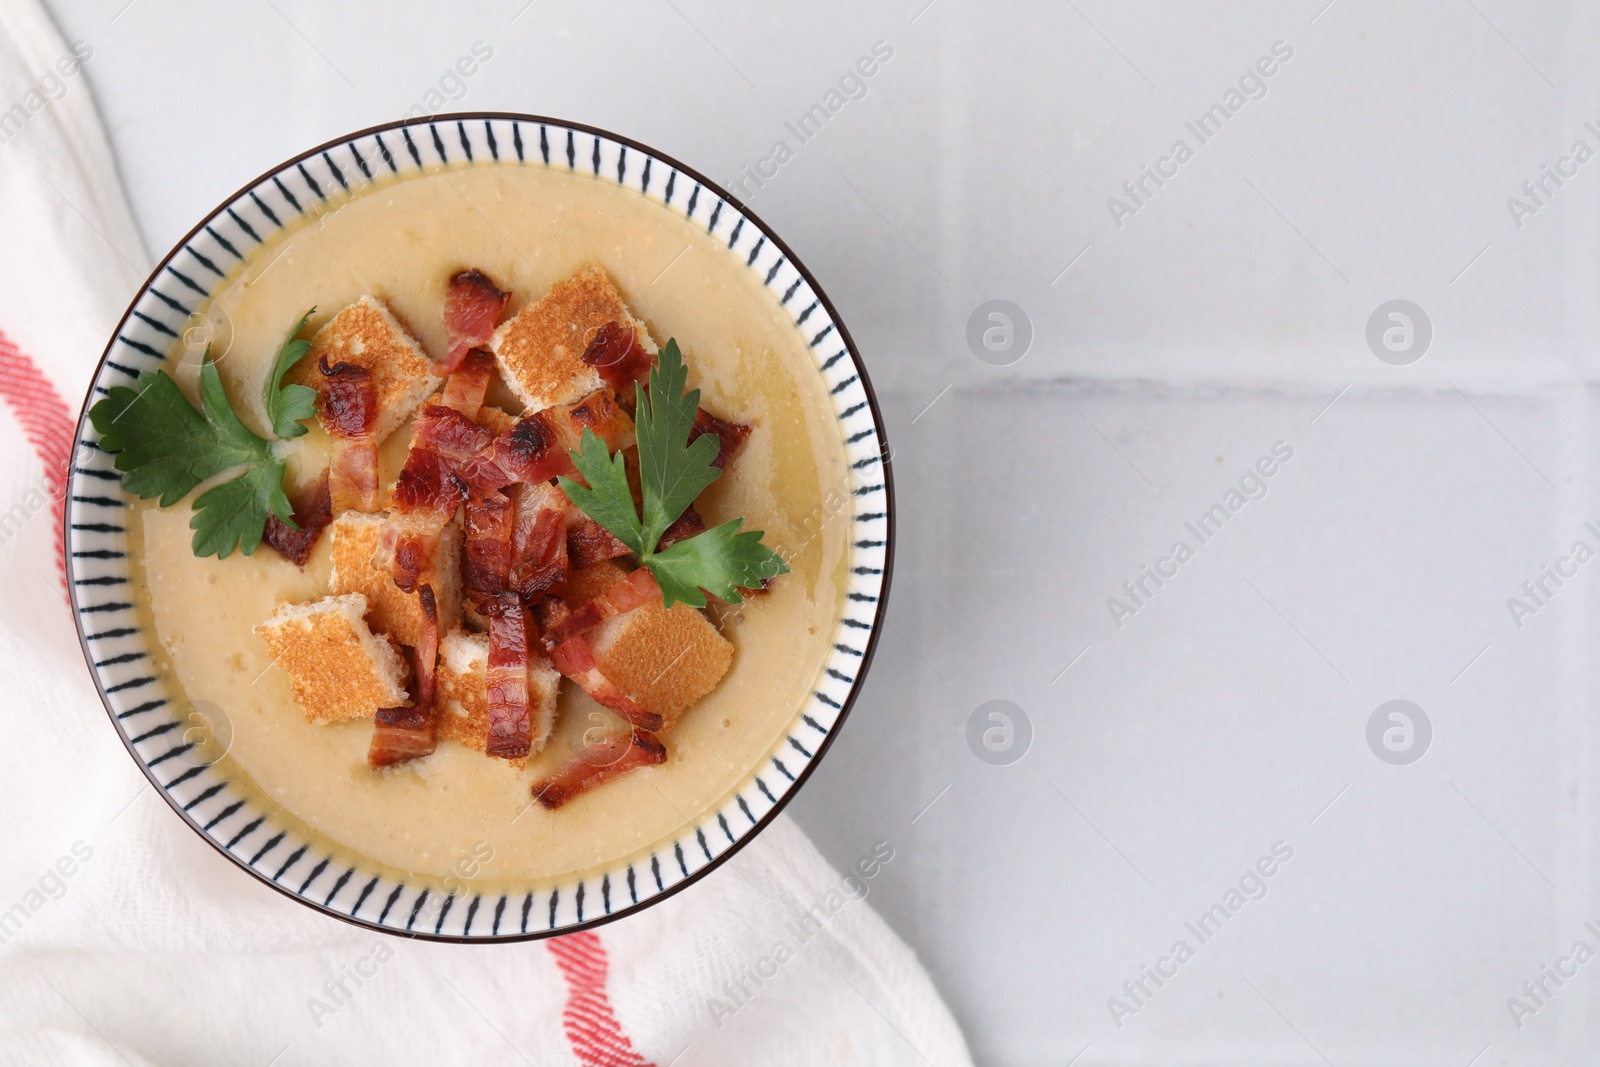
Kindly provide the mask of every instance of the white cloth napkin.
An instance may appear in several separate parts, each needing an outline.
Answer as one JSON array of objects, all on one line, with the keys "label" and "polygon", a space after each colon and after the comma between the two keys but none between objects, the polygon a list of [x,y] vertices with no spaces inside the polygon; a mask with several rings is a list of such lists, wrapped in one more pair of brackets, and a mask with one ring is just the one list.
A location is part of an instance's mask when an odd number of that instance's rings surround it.
[{"label": "white cloth napkin", "polygon": [[[0,476],[0,677],[10,728],[0,749],[0,791],[7,827],[0,859],[0,1063],[271,1064],[395,1062],[582,1064],[969,1064],[962,1035],[915,957],[860,897],[874,882],[834,873],[792,821],[782,817],[725,867],[656,908],[593,932],[544,943],[486,947],[432,945],[365,932],[289,901],[235,869],[181,823],[138,774],[106,720],[84,667],[60,585],[56,480],[78,409],[103,343],[149,268],[83,70],[35,0],[0,4]],[[896,875],[884,848],[869,866],[879,880]]]}]

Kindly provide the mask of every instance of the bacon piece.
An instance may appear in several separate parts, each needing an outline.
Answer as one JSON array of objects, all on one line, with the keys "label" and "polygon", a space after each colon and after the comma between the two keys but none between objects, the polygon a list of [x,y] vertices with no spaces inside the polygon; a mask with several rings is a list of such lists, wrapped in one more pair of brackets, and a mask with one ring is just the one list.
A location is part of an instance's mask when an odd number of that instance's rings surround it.
[{"label": "bacon piece", "polygon": [[609,321],[600,327],[591,339],[581,359],[584,363],[596,368],[607,383],[617,394],[620,403],[631,413],[635,395],[633,383],[645,383],[655,358],[640,343],[636,329],[623,326],[615,321]]},{"label": "bacon piece", "polygon": [[[591,339],[582,357],[583,362],[595,368],[613,391],[620,406],[630,415],[634,414],[635,391],[631,386],[646,384],[655,359],[641,344],[635,329],[611,320],[599,328]],[[689,439],[690,443],[707,432],[716,434],[720,442],[719,452],[712,464],[720,469],[751,433],[751,426],[721,419],[702,409],[697,410]]]},{"label": "bacon piece", "polygon": [[419,601],[424,617],[418,644],[413,650],[414,671],[413,706],[380,709],[376,715],[374,733],[369,747],[368,762],[373,769],[386,767],[431,754],[436,748],[437,738],[432,714],[439,640],[439,629],[436,599],[431,586],[423,585],[419,592]]},{"label": "bacon piece", "polygon": [[606,390],[598,390],[565,410],[573,436],[573,448],[577,446],[584,430],[593,430],[613,452],[634,445],[634,425],[632,419],[619,405],[615,394]]},{"label": "bacon piece", "polygon": [[568,501],[560,490],[546,483],[513,486],[514,517],[512,541],[512,560],[508,576],[508,587],[530,602],[565,578],[568,570],[566,526]]},{"label": "bacon piece", "polygon": [[[480,527],[475,535],[469,518],[468,591],[487,597],[511,588],[532,599],[563,578],[567,569],[566,524],[567,500],[558,491],[541,485],[558,474],[576,474],[566,450],[576,445],[583,428],[596,428],[612,451],[632,444],[632,422],[603,389],[572,406],[549,409],[525,418],[500,437],[454,408],[435,403],[425,404],[414,421],[412,447],[392,494],[390,508],[373,564],[391,572],[398,587],[409,592],[432,555],[440,532],[470,492],[479,498],[473,515]],[[497,491],[518,481],[541,492],[525,499],[521,493],[509,497],[517,506],[504,584],[499,582],[504,541],[503,512],[498,510]]]},{"label": "bacon piece", "polygon": [[449,374],[439,403],[455,410],[470,418],[477,416],[483,404],[487,389],[494,372],[494,361],[492,353],[482,348],[474,348],[467,352],[459,367]]},{"label": "bacon piece", "polygon": [[553,408],[522,417],[511,429],[497,438],[493,448],[493,460],[517,481],[529,483],[541,482],[560,475],[573,473],[573,468],[567,453],[570,434],[561,433],[560,420]]},{"label": "bacon piece", "polygon": [[691,504],[679,518],[669,525],[658,543],[658,551],[663,551],[676,543],[694,536],[706,529],[705,523],[702,517]]},{"label": "bacon piece", "polygon": [[406,593],[415,591],[417,578],[433,557],[439,537],[466,496],[466,487],[441,455],[429,448],[413,448],[391,492],[390,513],[381,530],[373,562],[375,567],[390,571],[397,586]]},{"label": "bacon piece", "polygon": [[332,440],[329,477],[332,511],[351,510],[371,512],[378,509],[378,457],[373,432],[377,411],[376,392],[370,371],[349,363],[341,362],[330,367],[324,358],[319,364],[323,379],[318,417]]},{"label": "bacon piece", "polygon": [[496,436],[494,432],[456,409],[438,403],[428,403],[423,405],[413,423],[412,450],[425,449],[434,452],[446,461],[449,467],[468,488],[484,492],[498,489],[514,480],[491,459]]},{"label": "bacon piece", "polygon": [[587,791],[638,768],[662,764],[666,760],[667,752],[663,743],[651,732],[635,729],[626,734],[617,734],[589,743],[547,778],[532,784],[532,797],[548,810],[554,810]]},{"label": "bacon piece", "polygon": [[377,407],[376,394],[370,370],[343,361],[330,365],[324,357],[318,364],[323,378],[319,419],[331,436],[355,439],[370,436],[376,421]]},{"label": "bacon piece", "polygon": [[375,726],[367,757],[369,766],[374,769],[387,767],[432,754],[435,750],[437,742],[431,710],[416,707],[392,707],[378,710],[375,717]]},{"label": "bacon piece", "polygon": [[467,487],[456,474],[446,457],[431,448],[413,448],[408,454],[407,459],[391,491],[391,507],[403,510],[420,510],[437,511],[450,517],[465,498]]},{"label": "bacon piece", "polygon": [[[514,480],[490,459],[496,437],[492,431],[453,408],[431,402],[423,405],[413,423],[411,448],[391,494],[390,515],[381,532],[373,565],[390,571],[398,588],[413,592],[417,576],[433,556],[440,534],[471,491],[485,497]],[[483,588],[482,592],[499,592],[490,585]]]},{"label": "bacon piece", "polygon": [[568,452],[579,447],[584,429],[593,429],[613,453],[634,443],[633,422],[608,390],[598,390],[574,405],[550,408],[524,417],[510,430],[495,440],[492,460],[512,479],[531,484],[577,473]]},{"label": "bacon piece", "polygon": [[752,432],[752,427],[746,424],[731,422],[718,418],[701,408],[697,410],[689,435],[689,443],[708,433],[716,435],[719,440],[719,451],[712,463],[720,470]]},{"label": "bacon piece", "polygon": [[[580,569],[605,560],[621,557],[631,552],[627,546],[612,534],[574,506],[567,513],[567,547],[569,567]],[[663,548],[667,544],[663,536]]]},{"label": "bacon piece", "polygon": [[570,611],[566,598],[552,594],[542,598],[533,605],[532,613],[540,632],[547,630],[563,621]]},{"label": "bacon piece", "polygon": [[475,268],[456,273],[450,280],[445,300],[444,320],[449,337],[447,357],[441,370],[452,375],[459,369],[469,350],[487,344],[512,294],[499,290],[488,276]]},{"label": "bacon piece", "polygon": [[511,759],[524,758],[530,754],[532,737],[530,698],[527,675],[529,663],[530,647],[528,638],[530,622],[526,609],[514,593],[501,593],[489,602],[490,624],[490,641],[487,662],[488,730],[485,752],[490,756]]},{"label": "bacon piece", "polygon": [[391,513],[379,532],[378,544],[373,557],[373,567],[389,571],[397,587],[407,593],[416,591],[418,578],[435,554],[439,539],[454,514],[442,515],[427,511],[396,511]]},{"label": "bacon piece", "polygon": [[412,702],[419,707],[431,709],[434,702],[437,660],[440,640],[437,601],[432,587],[425,584],[419,588],[418,599],[423,615],[417,643],[413,650],[415,683]]},{"label": "bacon piece", "polygon": [[377,450],[372,442],[354,442],[334,438],[330,459],[330,507],[341,512],[351,510],[368,513],[378,510],[379,484]]},{"label": "bacon piece", "polygon": [[559,643],[549,650],[552,663],[560,673],[576,682],[598,703],[618,713],[632,725],[641,729],[653,731],[661,729],[662,716],[642,708],[601,672],[594,658],[593,652],[583,636],[573,636]]},{"label": "bacon piece", "polygon": [[463,579],[466,593],[474,603],[482,605],[490,598],[507,590],[513,555],[514,506],[510,498],[497,491],[486,494],[473,494],[467,499],[464,512],[465,526],[463,562]]},{"label": "bacon piece", "polygon": [[542,639],[547,649],[591,630],[606,620],[654,601],[662,601],[662,592],[656,580],[647,567],[639,567],[626,577],[615,582],[606,590],[575,611],[560,613],[563,617],[546,626]]},{"label": "bacon piece", "polygon": [[331,521],[332,513],[329,473],[324,472],[311,496],[294,510],[294,520],[299,529],[293,528],[273,514],[268,514],[263,539],[284,558],[304,568],[322,532]]}]

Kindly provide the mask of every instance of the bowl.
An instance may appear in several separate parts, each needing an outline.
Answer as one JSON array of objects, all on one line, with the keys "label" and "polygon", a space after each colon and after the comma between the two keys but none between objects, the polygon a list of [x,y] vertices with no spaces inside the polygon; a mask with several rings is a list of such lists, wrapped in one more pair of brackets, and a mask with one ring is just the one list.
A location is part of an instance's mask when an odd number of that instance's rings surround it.
[{"label": "bowl", "polygon": [[[833,305],[790,248],[736,198],[688,167],[636,141],[584,125],[524,114],[473,113],[432,116],[369,128],[310,149],[254,180],[206,216],[162,259],[122,317],[100,361],[78,422],[68,493],[65,549],[72,608],[85,658],[112,725],[144,776],[185,824],[240,868],[307,907],[379,932],[450,942],[499,942],[547,937],[592,927],[657,903],[706,875],[754,838],[805,783],[843,725],[873,657],[886,609],[894,541],[893,488],[881,418],[865,367]],[[86,415],[107,390],[159,365],[192,325],[192,313],[252,250],[299,216],[374,186],[423,171],[468,167],[542,167],[580,172],[623,187],[719,238],[792,317],[832,401],[850,469],[850,593],[840,606],[827,663],[781,735],[725,801],[690,818],[672,834],[625,860],[582,874],[524,885],[485,885],[469,877],[412,879],[335,847],[269,802],[224,759],[229,709],[181,701],[176,684],[158,667],[157,638],[142,620],[130,593],[133,569],[118,473]]]}]

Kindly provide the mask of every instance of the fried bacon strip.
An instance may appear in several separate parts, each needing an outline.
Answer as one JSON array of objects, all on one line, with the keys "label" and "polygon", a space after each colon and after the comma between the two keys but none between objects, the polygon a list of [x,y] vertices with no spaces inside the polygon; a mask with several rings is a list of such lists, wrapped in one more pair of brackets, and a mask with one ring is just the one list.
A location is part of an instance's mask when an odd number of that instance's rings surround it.
[{"label": "fried bacon strip", "polygon": [[721,469],[727,461],[742,445],[752,431],[752,427],[746,424],[730,422],[719,418],[700,408],[696,413],[689,436],[689,443],[708,433],[713,434],[719,439],[719,451],[712,463],[716,468]]},{"label": "fried bacon strip", "polygon": [[414,669],[413,706],[380,709],[377,713],[374,732],[368,754],[368,765],[374,769],[391,766],[430,754],[436,749],[437,740],[432,712],[435,690],[435,678],[439,641],[439,624],[436,600],[431,586],[423,585],[419,592],[419,601],[425,618],[418,644],[413,650]]},{"label": "fried bacon strip", "polygon": [[469,489],[481,492],[496,490],[514,481],[491,457],[496,438],[494,432],[458,410],[441,404],[427,403],[422,406],[413,422],[411,450],[426,449],[436,453],[445,460],[449,467]]},{"label": "fried bacon strip", "polygon": [[635,729],[626,734],[613,735],[588,744],[547,778],[532,784],[532,797],[548,810],[555,810],[586,791],[638,768],[662,764],[666,760],[667,752],[663,743],[651,732]]},{"label": "fried bacon strip", "polygon": [[500,437],[455,408],[435,403],[424,404],[413,423],[412,451],[423,449],[437,453],[467,488],[484,494],[519,481],[533,486],[559,476],[576,474],[568,452],[579,445],[584,429],[593,429],[613,452],[633,445],[633,421],[622,411],[611,394],[601,389],[574,405],[551,408],[523,418]]},{"label": "fried bacon strip", "polygon": [[532,734],[528,670],[530,653],[529,634],[531,623],[526,609],[514,593],[501,593],[489,602],[490,638],[487,663],[488,729],[486,752],[489,756],[511,759],[524,758],[530,754]]},{"label": "fried bacon strip", "polygon": [[558,427],[559,420],[551,411],[542,411],[522,418],[508,431],[496,439],[493,448],[493,458],[502,469],[520,481],[531,483],[546,480],[564,472],[563,465],[571,467],[564,443],[570,435],[561,434]]},{"label": "fried bacon strip", "polygon": [[567,498],[556,486],[541,482],[531,485],[514,485],[510,491],[514,507],[511,564],[508,576],[508,587],[530,602],[566,577],[568,570],[567,543]]},{"label": "fried bacon strip", "polygon": [[[602,561],[617,558],[630,553],[628,547],[612,534],[575,507],[569,509],[567,517],[567,549],[569,566],[574,569],[580,569]],[[663,548],[667,544],[663,536]]]},{"label": "fried bacon strip", "polygon": [[496,492],[471,494],[465,504],[464,519],[463,582],[467,596],[476,604],[483,605],[492,597],[507,591],[513,555],[514,504],[503,492]]},{"label": "fried bacon strip", "polygon": [[368,753],[369,768],[380,769],[429,755],[435,751],[437,743],[431,710],[418,707],[401,706],[379,709],[375,717],[374,731]]},{"label": "fried bacon strip", "polygon": [[[426,403],[413,421],[411,449],[390,497],[390,515],[381,532],[373,565],[390,571],[398,588],[412,592],[418,575],[432,557],[440,534],[471,491],[480,500],[476,516],[481,525],[475,535],[468,517],[468,589],[484,596],[504,591],[499,552],[493,540],[504,533],[490,512],[497,490],[515,480],[491,459],[496,434],[455,409],[436,403]],[[476,557],[489,569],[473,568]]]},{"label": "fried bacon strip", "polygon": [[601,326],[591,339],[581,358],[584,363],[594,367],[617,395],[620,402],[631,414],[635,395],[633,383],[645,384],[655,358],[644,349],[634,328],[611,321]]},{"label": "fried bacon strip", "polygon": [[442,372],[452,375],[460,369],[470,350],[487,344],[512,294],[498,289],[487,275],[475,268],[452,275],[447,289],[444,311],[444,321],[449,337],[449,346]]},{"label": "fried bacon strip", "polygon": [[[582,357],[583,362],[596,368],[616,395],[619,404],[630,415],[634,414],[635,384],[645,385],[655,360],[640,343],[636,330],[611,321],[600,327],[590,341]],[[713,462],[719,470],[751,434],[751,426],[721,419],[699,408],[692,427],[690,441],[708,433],[716,434],[720,442],[719,454]]]},{"label": "fried bacon strip", "polygon": [[332,511],[353,510],[369,512],[378,510],[379,490],[377,446],[372,433],[377,412],[375,387],[369,370],[343,362],[330,367],[324,358],[319,364],[323,379],[319,419],[333,441],[329,476]]},{"label": "fried bacon strip", "polygon": [[634,429],[632,420],[608,390],[598,390],[574,405],[553,407],[524,417],[510,430],[495,440],[492,460],[513,480],[532,484],[577,473],[568,452],[579,447],[584,429],[593,430],[613,453],[634,444]]},{"label": "fried bacon strip", "polygon": [[667,527],[658,544],[658,551],[663,551],[679,541],[685,540],[702,532],[707,528],[702,517],[691,504],[681,516]]},{"label": "fried bacon strip", "polygon": [[583,636],[573,636],[549,649],[551,662],[561,674],[575,681],[598,703],[616,712],[632,725],[641,729],[653,731],[661,729],[662,716],[642,708],[601,672],[594,658],[593,652]]},{"label": "fried bacon strip", "polygon": [[263,540],[285,558],[303,568],[307,563],[317,541],[332,518],[331,492],[328,473],[324,472],[311,496],[294,510],[294,520],[298,530],[285,523],[274,514],[268,513]]},{"label": "fried bacon strip", "polygon": [[532,602],[568,575],[567,522],[568,501],[559,490],[545,482],[532,485],[514,484],[501,491],[468,497],[465,514],[464,582],[469,596],[480,605],[509,590]]},{"label": "fried bacon strip", "polygon": [[549,648],[594,629],[606,620],[654,601],[662,601],[662,593],[658,583],[647,567],[639,567],[575,611],[558,612],[559,620],[552,618],[542,637],[545,647]]},{"label": "fried bacon strip", "polygon": [[424,584],[419,589],[418,597],[424,618],[417,644],[413,650],[415,671],[415,690],[412,701],[418,706],[431,709],[434,702],[436,682],[436,671],[440,637],[436,596],[431,586]]},{"label": "fried bacon strip", "polygon": [[439,453],[431,449],[413,447],[391,492],[389,515],[380,531],[373,566],[390,571],[397,586],[405,592],[415,591],[418,577],[434,555],[440,535],[466,497],[466,487]]},{"label": "fried bacon strip", "polygon": [[475,348],[468,351],[457,369],[449,373],[438,403],[457,411],[469,418],[475,418],[481,410],[489,384],[494,372],[494,361],[492,353],[482,348]]}]

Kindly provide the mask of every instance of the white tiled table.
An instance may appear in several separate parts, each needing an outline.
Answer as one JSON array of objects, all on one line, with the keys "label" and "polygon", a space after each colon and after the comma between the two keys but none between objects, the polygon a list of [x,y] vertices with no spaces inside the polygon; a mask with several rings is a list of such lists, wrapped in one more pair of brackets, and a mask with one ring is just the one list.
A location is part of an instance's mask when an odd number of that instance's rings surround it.
[{"label": "white tiled table", "polygon": [[[972,0],[767,8],[705,1],[319,5],[295,0],[233,6],[57,0],[67,34],[94,43],[88,74],[108,121],[147,244],[158,253],[244,180],[313,142],[406,113],[477,40],[494,50],[451,107],[549,113],[628,133],[721,178],[788,142],[795,154],[751,201],[827,286],[870,364],[895,449],[900,539],[889,631],[851,723],[791,812],[841,866],[887,839],[897,854],[871,899],[928,964],[984,1063],[1167,1063],[1589,1064],[1600,1050],[1595,962],[1517,1028],[1505,1003],[1600,918],[1595,879],[1594,621],[1600,562],[1589,562],[1519,628],[1505,603],[1580,538],[1600,550],[1596,394],[1598,160],[1589,161],[1517,226],[1506,201],[1581,140],[1600,151],[1596,8],[1573,4],[1325,2],[980,6]],[[980,363],[963,340],[970,312],[994,297],[1021,305],[1035,332],[1027,357],[1006,368]],[[1367,316],[1397,297],[1424,308],[1435,336],[1420,363],[1391,367],[1367,349]],[[1034,736],[1021,762],[992,767],[968,750],[968,715],[996,698],[1023,708]],[[1420,762],[1393,767],[1367,747],[1371,712],[1398,697],[1424,708],[1434,735]],[[786,129],[881,39],[894,57],[805,145]],[[1280,840],[1294,856],[1204,945],[1187,928]],[[1185,530],[1281,440],[1294,454],[1206,544]],[[1187,128],[1281,40],[1294,53],[1203,145]],[[1196,551],[1120,628],[1105,603],[1183,539]],[[1182,137],[1194,155],[1117,226],[1107,202]],[[1122,990],[1182,938],[1196,953],[1137,1003]],[[1138,1010],[1113,1023],[1110,996]]]}]

